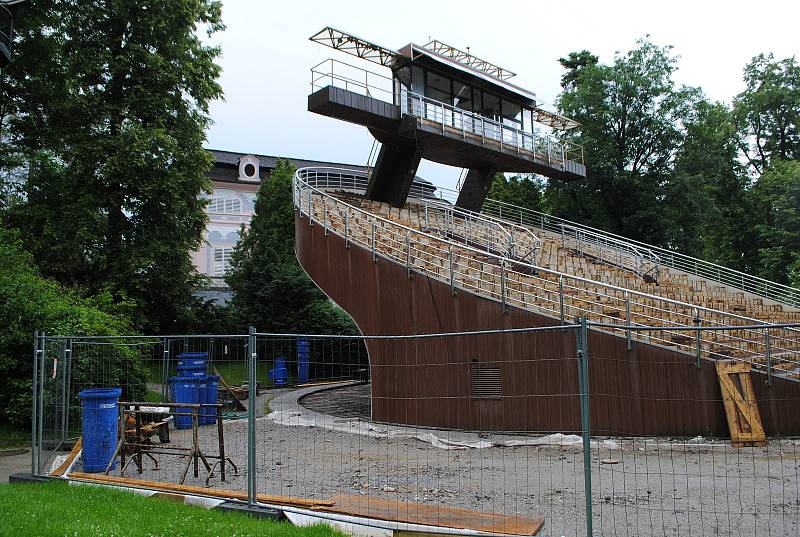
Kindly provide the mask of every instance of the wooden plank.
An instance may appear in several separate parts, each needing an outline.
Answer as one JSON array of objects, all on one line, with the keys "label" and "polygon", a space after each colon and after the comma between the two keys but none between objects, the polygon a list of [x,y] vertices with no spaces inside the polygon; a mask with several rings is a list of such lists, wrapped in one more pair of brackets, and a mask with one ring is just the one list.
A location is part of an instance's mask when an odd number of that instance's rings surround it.
[{"label": "wooden plank", "polygon": [[[70,479],[89,482],[140,487],[160,491],[181,493],[242,500],[247,500],[247,493],[243,491],[236,491],[160,482],[99,474],[76,472],[70,473]],[[312,508],[332,507],[335,503],[330,500],[318,500],[261,494],[257,494],[257,500],[261,502],[282,505],[288,505]]]},{"label": "wooden plank", "polygon": [[[232,389],[227,383],[219,372],[215,366],[213,369],[215,375],[219,377],[219,381],[230,394],[234,398],[235,404],[238,409],[246,411],[248,409],[241,400],[237,396]],[[254,389],[256,386],[248,386],[248,389]]]},{"label": "wooden plank", "polygon": [[392,500],[370,496],[340,495],[333,496],[334,506],[319,509],[325,511],[406,523],[410,523],[515,535],[537,535],[544,523],[544,518],[540,516],[532,518],[495,513],[474,511],[469,509]]},{"label": "wooden plank", "polygon": [[[715,363],[717,372],[732,443],[734,447],[755,446],[766,446],[766,438],[753,388],[751,373],[751,363],[736,363],[719,361]],[[739,381],[741,388],[737,387],[735,380]]]},{"label": "wooden plank", "polygon": [[57,468],[48,475],[54,477],[61,477],[66,471],[77,456],[82,448],[82,437],[79,438],[68,455],[65,461]]}]

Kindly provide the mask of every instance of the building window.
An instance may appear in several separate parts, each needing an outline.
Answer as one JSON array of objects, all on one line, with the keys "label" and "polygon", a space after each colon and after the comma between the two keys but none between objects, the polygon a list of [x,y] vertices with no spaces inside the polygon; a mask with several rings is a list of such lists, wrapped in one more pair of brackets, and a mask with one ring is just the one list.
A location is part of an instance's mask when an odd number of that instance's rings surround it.
[{"label": "building window", "polygon": [[207,211],[210,213],[241,214],[241,200],[237,198],[211,197],[207,206]]},{"label": "building window", "polygon": [[499,367],[487,367],[474,364],[472,367],[472,397],[476,399],[502,399],[502,391],[501,372]]},{"label": "building window", "polygon": [[232,248],[215,248],[213,251],[213,277],[223,277],[229,271],[231,257],[233,250]]}]

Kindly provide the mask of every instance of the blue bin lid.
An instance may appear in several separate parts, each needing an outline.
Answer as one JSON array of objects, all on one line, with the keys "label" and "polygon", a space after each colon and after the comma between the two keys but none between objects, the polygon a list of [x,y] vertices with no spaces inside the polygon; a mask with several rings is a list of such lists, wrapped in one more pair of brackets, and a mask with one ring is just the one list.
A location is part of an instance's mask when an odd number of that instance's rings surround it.
[{"label": "blue bin lid", "polygon": [[102,398],[118,398],[121,396],[122,390],[121,388],[88,388],[90,389],[85,389],[79,392],[79,397],[83,399]]},{"label": "blue bin lid", "polygon": [[208,354],[207,352],[190,352],[186,353],[176,354],[176,359],[204,358],[207,358]]}]

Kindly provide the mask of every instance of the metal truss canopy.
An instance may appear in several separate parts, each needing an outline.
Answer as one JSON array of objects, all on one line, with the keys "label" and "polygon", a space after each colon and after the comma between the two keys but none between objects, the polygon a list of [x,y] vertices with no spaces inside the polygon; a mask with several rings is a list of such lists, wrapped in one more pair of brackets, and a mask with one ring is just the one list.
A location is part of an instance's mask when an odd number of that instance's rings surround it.
[{"label": "metal truss canopy", "polygon": [[423,47],[440,55],[444,56],[501,80],[507,80],[517,75],[515,73],[488,62],[461,50],[436,40],[432,40]]},{"label": "metal truss canopy", "polygon": [[316,34],[310,37],[310,40],[386,67],[395,68],[407,61],[407,58],[395,51],[386,48],[363,39],[331,27],[326,27]]},{"label": "metal truss canopy", "polygon": [[534,120],[539,123],[543,124],[554,129],[564,130],[568,130],[576,128],[580,126],[578,122],[569,118],[542,109],[538,107],[534,107],[533,110]]}]

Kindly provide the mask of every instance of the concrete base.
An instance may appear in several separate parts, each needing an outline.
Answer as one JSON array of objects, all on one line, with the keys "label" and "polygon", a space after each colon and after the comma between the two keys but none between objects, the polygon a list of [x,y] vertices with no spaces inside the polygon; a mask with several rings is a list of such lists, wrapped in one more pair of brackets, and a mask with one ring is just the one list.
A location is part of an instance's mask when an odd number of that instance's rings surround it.
[{"label": "concrete base", "polygon": [[279,521],[287,520],[283,512],[277,509],[268,508],[255,505],[251,506],[245,503],[225,501],[215,507],[215,509],[240,513],[246,514],[258,518]]},{"label": "concrete base", "polygon": [[15,473],[8,476],[8,483],[41,483],[51,481],[51,478],[47,477],[34,475],[30,473]]}]

